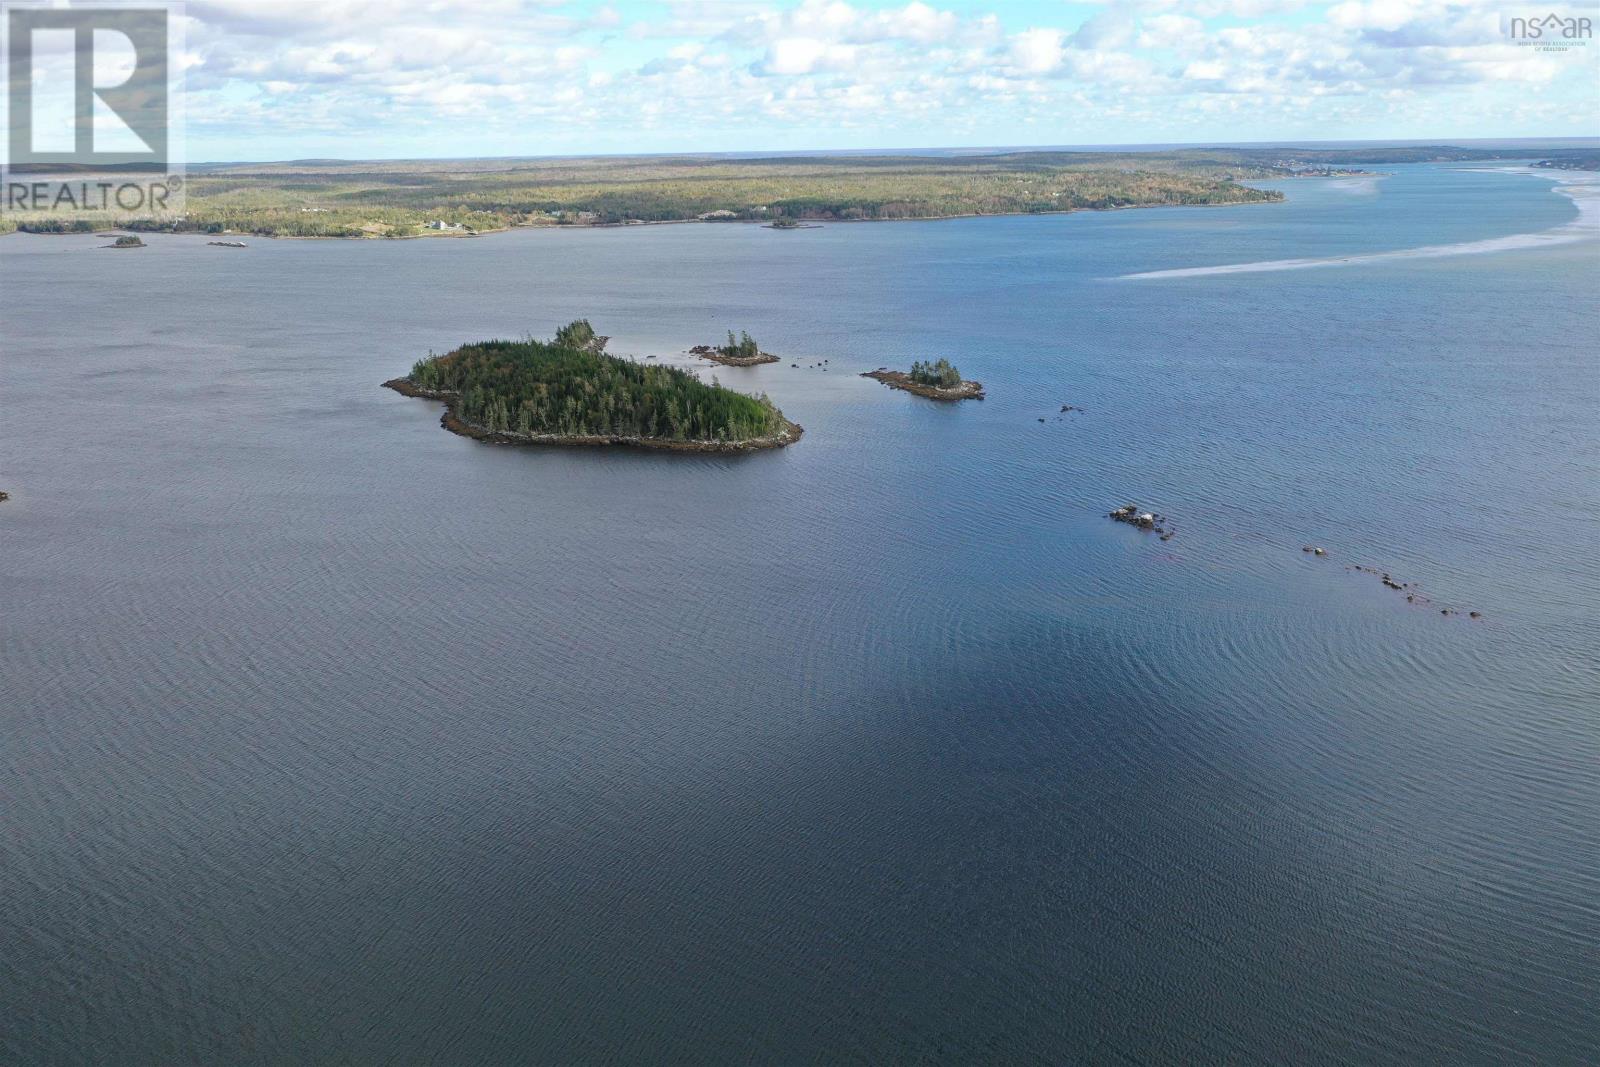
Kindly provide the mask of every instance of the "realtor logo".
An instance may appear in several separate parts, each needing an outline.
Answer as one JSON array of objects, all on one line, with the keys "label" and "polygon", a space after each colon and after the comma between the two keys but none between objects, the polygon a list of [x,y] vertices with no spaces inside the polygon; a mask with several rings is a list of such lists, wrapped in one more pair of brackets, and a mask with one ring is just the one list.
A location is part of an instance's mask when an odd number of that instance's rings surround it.
[{"label": "realtor logo", "polygon": [[1503,19],[1505,34],[1517,45],[1534,48],[1539,51],[1565,51],[1584,46],[1593,38],[1594,18],[1588,15],[1568,14],[1549,12],[1544,14],[1520,15]]},{"label": "realtor logo", "polygon": [[182,167],[174,123],[177,99],[173,63],[178,54],[174,35],[181,20],[176,4],[80,4],[60,8],[0,0],[7,124],[3,165],[5,187],[0,212],[87,212],[140,217],[174,210],[173,195],[182,189]]}]

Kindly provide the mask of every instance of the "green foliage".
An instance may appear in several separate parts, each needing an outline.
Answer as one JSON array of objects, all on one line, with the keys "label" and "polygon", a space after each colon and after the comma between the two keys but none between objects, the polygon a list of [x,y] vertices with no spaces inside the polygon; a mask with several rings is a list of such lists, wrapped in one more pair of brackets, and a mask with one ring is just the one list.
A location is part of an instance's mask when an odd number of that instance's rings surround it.
[{"label": "green foliage", "polygon": [[598,354],[602,352],[610,338],[596,334],[588,319],[580,319],[558,329],[553,342],[556,347],[571,348]]},{"label": "green foliage", "polygon": [[941,358],[935,362],[926,362],[918,361],[913,363],[909,375],[912,381],[920,384],[945,388],[952,388],[960,384],[961,378],[958,370],[945,359]]},{"label": "green foliage", "polygon": [[1281,199],[1281,195],[1232,182],[1234,176],[1269,176],[1272,168],[1243,161],[1236,153],[1219,150],[1206,154],[1025,153],[966,157],[792,157],[732,161],[691,157],[643,157],[582,160],[316,163],[254,164],[191,171],[185,218],[141,223],[141,228],[211,233],[250,232],[272,236],[411,236],[436,220],[479,232],[514,226],[689,220],[713,211],[730,211],[738,219],[767,221],[783,227],[801,219],[886,219],[1031,212],[1154,204],[1232,203]]},{"label": "green foliage", "polygon": [[585,320],[563,327],[553,342],[495,340],[463,346],[448,354],[418,361],[412,369],[411,382],[424,390],[455,394],[455,413],[465,421],[496,433],[640,437],[687,441],[737,441],[773,435],[785,427],[783,415],[765,396],[753,397],[704,382],[684,370],[658,365],[646,365],[603,354],[595,343],[604,344]]},{"label": "green foliage", "polygon": [[742,358],[753,358],[760,355],[759,344],[746,332],[742,330],[738,337],[730,330],[727,335],[727,344],[717,347],[717,351],[724,356]]},{"label": "green foliage", "polygon": [[43,216],[37,218],[21,220],[16,223],[18,229],[23,232],[44,234],[93,233],[104,225],[91,220]]}]

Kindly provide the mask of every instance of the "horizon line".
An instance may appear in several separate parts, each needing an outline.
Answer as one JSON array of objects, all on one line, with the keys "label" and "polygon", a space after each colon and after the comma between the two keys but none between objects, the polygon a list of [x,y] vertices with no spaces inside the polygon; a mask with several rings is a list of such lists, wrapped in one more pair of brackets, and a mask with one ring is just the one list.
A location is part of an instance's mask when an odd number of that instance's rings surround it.
[{"label": "horizon line", "polygon": [[253,164],[326,163],[533,161],[571,159],[681,158],[728,158],[751,157],[912,155],[934,153],[991,154],[1037,152],[1122,152],[1217,148],[1369,146],[1456,147],[1495,145],[1532,148],[1540,145],[1600,148],[1600,135],[1572,135],[1470,138],[1276,139],[1244,141],[1146,142],[1015,145],[937,145],[861,148],[835,148],[704,150],[641,152],[585,152],[518,155],[364,156],[311,156],[274,159],[212,159],[188,164],[195,167]]}]

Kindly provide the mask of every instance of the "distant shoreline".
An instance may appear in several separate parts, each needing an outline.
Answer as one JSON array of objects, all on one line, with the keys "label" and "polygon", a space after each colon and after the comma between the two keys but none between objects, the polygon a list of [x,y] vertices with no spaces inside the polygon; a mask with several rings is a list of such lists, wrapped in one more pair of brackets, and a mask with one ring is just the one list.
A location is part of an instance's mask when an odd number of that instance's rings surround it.
[{"label": "distant shoreline", "polygon": [[[140,230],[134,232],[176,237],[239,238],[279,241],[407,241],[436,238],[449,239],[469,239],[522,231],[566,231],[615,230],[680,225],[741,226],[770,229],[770,222],[757,219],[739,220],[669,219],[610,223],[545,223],[481,229],[471,233],[433,231],[395,236],[377,234],[351,235],[274,235],[245,230],[231,230],[220,232]],[[804,219],[802,228],[825,228],[831,225],[938,222],[963,219],[1049,217],[1077,214],[1177,208],[1228,208],[1257,205],[1281,204],[1287,201],[1281,199],[1249,200],[1204,204],[1134,204],[1097,208],[1083,207],[1044,211],[981,212],[887,218],[829,219]],[[18,229],[1,233],[0,238],[14,233],[45,237],[90,236],[94,231],[62,232],[34,232]],[[1249,179],[1253,181],[1284,180],[1288,179]]]}]

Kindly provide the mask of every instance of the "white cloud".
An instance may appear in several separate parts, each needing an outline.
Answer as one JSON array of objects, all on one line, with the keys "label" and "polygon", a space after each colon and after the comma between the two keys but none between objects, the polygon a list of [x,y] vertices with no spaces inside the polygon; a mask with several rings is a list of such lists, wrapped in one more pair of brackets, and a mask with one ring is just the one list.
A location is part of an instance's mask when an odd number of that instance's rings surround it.
[{"label": "white cloud", "polygon": [[1368,29],[1395,30],[1417,16],[1419,4],[1405,0],[1348,0],[1332,7],[1328,13],[1328,21],[1336,26],[1351,29]]},{"label": "white cloud", "polygon": [[913,2],[900,9],[881,12],[869,17],[858,32],[861,37],[871,39],[901,39],[925,45],[947,40],[956,34],[960,21],[953,12],[937,10],[921,2]]},{"label": "white cloud", "polygon": [[1011,39],[1010,52],[1011,61],[1018,70],[1028,74],[1042,74],[1055,70],[1062,63],[1064,35],[1063,30],[1047,28],[1034,28],[1018,33]]},{"label": "white cloud", "polygon": [[463,130],[485,139],[615,137],[624,150],[633,131],[718,128],[733,136],[780,140],[784,130],[828,131],[845,122],[885,143],[925,143],[1005,125],[1050,140],[1082,140],[1086,122],[1104,131],[1097,139],[1186,140],[1229,128],[1239,140],[1268,123],[1332,134],[1368,122],[1390,132],[1397,115],[1468,122],[1562,115],[1561,133],[1595,127],[1592,90],[1600,47],[1554,57],[1506,42],[1492,4],[1350,0],[1314,6],[1301,0],[1138,0],[1031,26],[1007,24],[1008,9],[947,8],[932,0],[872,8],[863,0],[676,0],[627,16],[600,0],[331,0],[291,5],[278,0],[189,0],[190,135],[235,138],[342,129],[358,142],[394,129],[452,146],[431,154],[461,154]]},{"label": "white cloud", "polygon": [[762,73],[778,75],[797,75],[808,74],[819,69],[838,69],[849,65],[856,51],[848,46],[833,44],[815,38],[791,37],[773,41],[759,67]]}]

